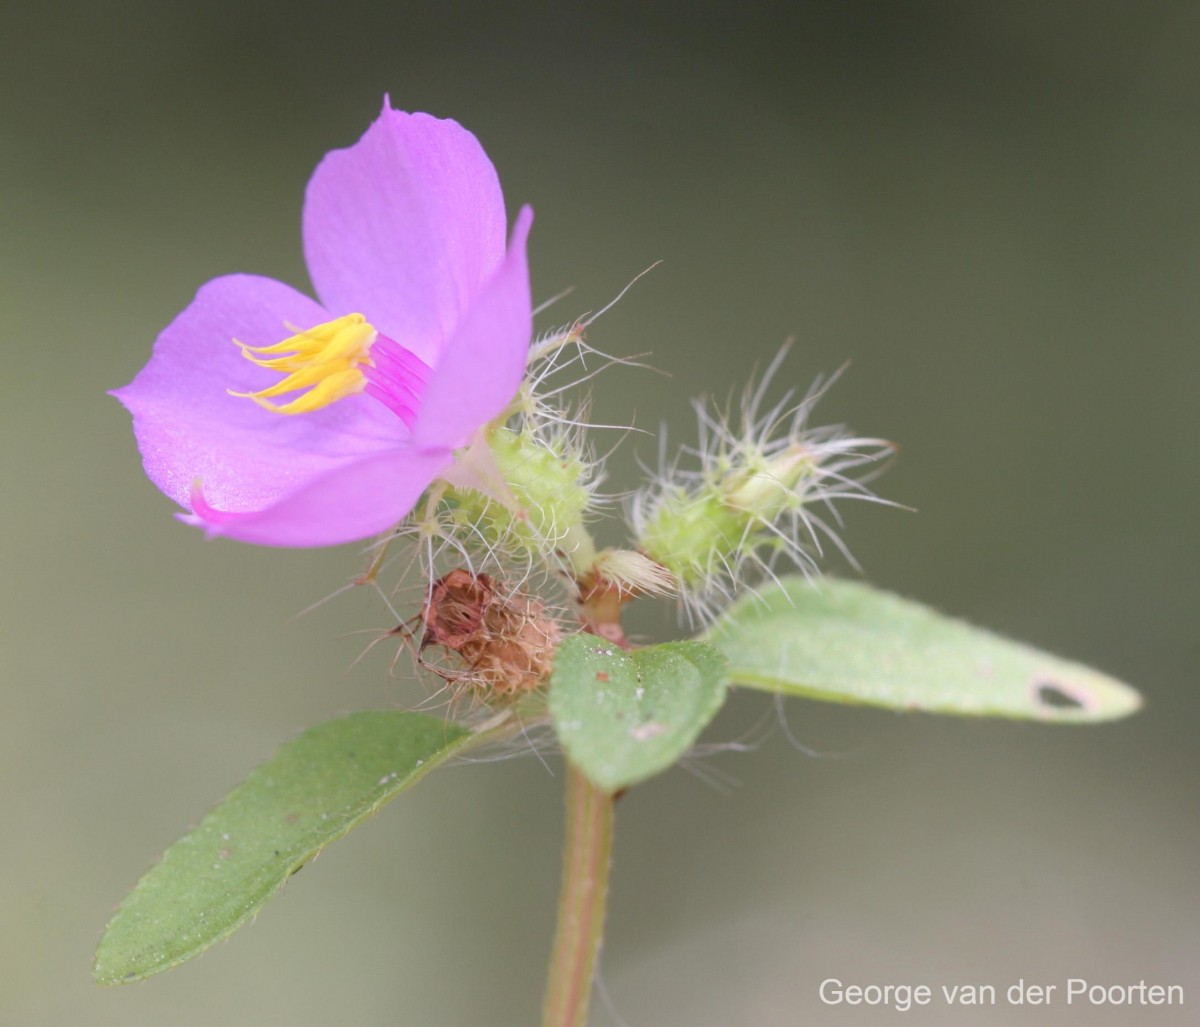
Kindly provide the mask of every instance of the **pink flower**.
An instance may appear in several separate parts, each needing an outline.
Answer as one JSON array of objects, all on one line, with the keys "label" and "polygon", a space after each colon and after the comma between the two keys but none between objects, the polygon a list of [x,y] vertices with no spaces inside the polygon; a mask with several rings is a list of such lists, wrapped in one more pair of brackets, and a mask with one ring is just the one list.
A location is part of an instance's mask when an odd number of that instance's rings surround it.
[{"label": "pink flower", "polygon": [[452,466],[455,452],[505,409],[520,387],[532,331],[526,243],[533,216],[529,207],[521,209],[505,250],[505,209],[496,171],[474,136],[453,121],[395,111],[388,102],[356,146],[326,154],[308,183],[303,213],[303,249],[319,303],[281,282],[247,274],[213,279],[159,336],[148,364],[116,396],[133,415],[134,430],[148,476],[163,492],[190,512],[176,515],[214,534],[271,546],[321,546],[356,540],[384,531],[406,515],[432,481]]}]

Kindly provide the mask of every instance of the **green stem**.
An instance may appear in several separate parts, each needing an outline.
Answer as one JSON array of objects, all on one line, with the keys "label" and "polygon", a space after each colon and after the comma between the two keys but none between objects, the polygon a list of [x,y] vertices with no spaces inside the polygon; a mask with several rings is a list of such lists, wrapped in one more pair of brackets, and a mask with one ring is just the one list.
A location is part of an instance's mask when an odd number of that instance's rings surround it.
[{"label": "green stem", "polygon": [[543,1027],[584,1027],[587,1021],[594,971],[602,939],[612,850],[613,796],[596,787],[568,761],[566,791],[566,820],[563,873],[558,909],[558,920],[543,1007]]}]

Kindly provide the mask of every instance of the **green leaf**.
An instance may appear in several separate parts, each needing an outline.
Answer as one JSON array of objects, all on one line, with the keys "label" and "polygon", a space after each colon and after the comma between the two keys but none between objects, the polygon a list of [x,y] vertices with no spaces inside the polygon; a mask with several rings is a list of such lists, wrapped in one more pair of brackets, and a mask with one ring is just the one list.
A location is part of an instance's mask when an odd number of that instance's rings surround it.
[{"label": "green leaf", "polygon": [[322,848],[346,833],[477,737],[456,725],[434,717],[396,711],[364,711],[317,726],[281,746],[272,759],[256,769],[189,834],[171,847],[130,893],[108,925],[97,952],[93,977],[103,985],[137,980],[181,964],[227,936],[253,916],[272,894]]},{"label": "green leaf", "polygon": [[731,680],[741,685],[824,700],[953,714],[984,715],[1062,722],[1086,722],[1120,718],[1138,709],[1142,701],[1135,690],[1090,668],[1054,656],[953,619],[920,604],[862,584],[826,578],[814,583],[791,577],[755,596],[742,597],[718,621],[706,636],[729,660]]},{"label": "green leaf", "polygon": [[722,657],[710,646],[701,642],[675,642],[627,652],[596,636],[581,634],[567,638],[556,651],[548,705],[559,738],[569,758],[599,787],[614,792],[650,777],[674,764],[718,711],[724,699],[727,677]]}]

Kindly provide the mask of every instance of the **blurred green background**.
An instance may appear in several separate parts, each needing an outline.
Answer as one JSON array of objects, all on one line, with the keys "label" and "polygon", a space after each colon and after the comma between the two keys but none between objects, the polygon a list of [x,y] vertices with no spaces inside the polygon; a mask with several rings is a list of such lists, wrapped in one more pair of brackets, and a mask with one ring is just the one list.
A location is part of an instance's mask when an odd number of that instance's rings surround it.
[{"label": "blurred green background", "polygon": [[[360,569],[357,548],[294,553],[203,541],[143,477],[124,412],[103,390],[126,383],[146,359],[155,335],[211,276],[249,270],[307,285],[297,236],[303,186],[321,154],[356,140],[389,92],[396,106],[456,117],[478,135],[498,167],[510,207],[533,202],[532,275],[538,300],[575,285],[543,325],[599,307],[653,260],[664,262],[593,328],[592,343],[619,355],[648,351],[671,379],[619,369],[595,383],[596,418],[691,436],[690,395],[739,384],[792,334],[799,343],[782,376],[797,385],[854,360],[819,412],[904,446],[880,491],[920,512],[851,508],[845,533],[869,580],[1106,669],[1145,691],[1144,713],[1096,729],[963,721],[789,701],[790,745],[767,696],[739,694],[707,735],[715,743],[753,737],[759,751],[717,754],[644,785],[622,801],[598,1026],[873,1024],[896,1014],[819,1006],[822,978],[868,983],[1154,982],[1187,988],[1186,1009],[917,1010],[908,1024],[1178,1024],[1200,998],[1198,895],[1197,387],[1200,383],[1200,7],[1190,4],[922,2],[664,4],[156,2],[5,4],[0,15],[0,285],[5,333],[1,632],[5,667],[0,786],[7,827],[0,851],[0,1023],[18,1025],[390,1025],[503,1027],[535,1023],[557,889],[561,771],[530,759],[442,771],[304,870],[252,925],[193,964],[140,985],[102,991],[89,980],[91,952],[110,911],[153,858],[283,739],[340,711],[417,701],[380,649],[351,669],[373,630],[391,626],[378,601],[356,592],[294,619]],[[626,442],[612,463],[612,488],[631,488],[655,441]],[[650,613],[643,631],[674,630]]]}]

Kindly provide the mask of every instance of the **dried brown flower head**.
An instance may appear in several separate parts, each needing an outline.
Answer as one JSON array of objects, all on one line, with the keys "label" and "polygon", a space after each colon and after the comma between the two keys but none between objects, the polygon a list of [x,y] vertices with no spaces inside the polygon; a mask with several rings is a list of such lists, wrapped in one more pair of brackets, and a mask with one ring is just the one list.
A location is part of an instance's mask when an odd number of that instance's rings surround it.
[{"label": "dried brown flower head", "polygon": [[425,628],[419,647],[420,653],[435,645],[453,654],[465,669],[456,673],[433,667],[441,676],[495,696],[512,696],[536,689],[549,675],[554,650],[563,633],[540,599],[507,589],[488,574],[474,574],[460,567],[436,581],[420,616]]}]

